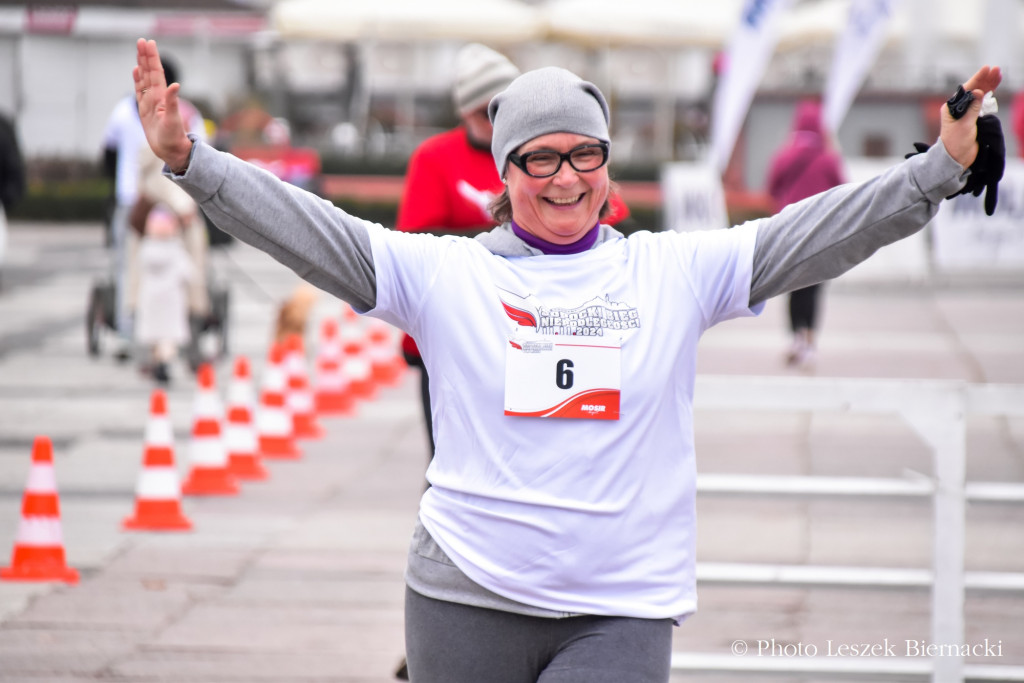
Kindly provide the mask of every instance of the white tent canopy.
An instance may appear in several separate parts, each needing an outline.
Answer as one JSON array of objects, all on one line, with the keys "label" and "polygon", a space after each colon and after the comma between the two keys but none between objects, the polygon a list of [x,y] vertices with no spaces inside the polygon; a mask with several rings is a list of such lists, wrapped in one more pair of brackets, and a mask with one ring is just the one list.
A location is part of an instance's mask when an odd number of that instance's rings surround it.
[{"label": "white tent canopy", "polygon": [[542,24],[537,9],[515,0],[282,0],[274,5],[270,13],[270,23],[281,37],[341,41],[368,40],[414,41],[429,40],[461,40],[500,43],[523,41],[541,36]]},{"label": "white tent canopy", "polygon": [[270,24],[282,37],[344,41],[367,39],[394,40],[468,40],[492,43],[508,43],[544,37],[590,46],[625,45],[719,47],[728,39],[739,17],[742,0],[716,0],[709,2],[694,0],[550,0],[536,7],[517,0],[370,0],[363,2],[348,0],[280,0],[271,9]]},{"label": "white tent canopy", "polygon": [[[891,45],[906,42],[913,32],[929,27],[940,41],[956,43],[972,43],[978,40],[982,18],[982,13],[977,5],[956,0],[930,0],[928,17],[922,17],[917,13],[921,3],[913,0],[903,0],[895,3],[892,19],[888,26],[886,42]],[[784,20],[777,49],[784,52],[790,49],[805,47],[812,44],[834,44],[845,28],[848,18],[851,0],[821,0],[817,2],[798,5],[791,10]]]},{"label": "white tent canopy", "polygon": [[717,48],[727,41],[740,17],[741,0],[716,0],[705,2],[694,0],[549,0],[541,9],[549,37],[592,46],[614,45],[684,46]]}]

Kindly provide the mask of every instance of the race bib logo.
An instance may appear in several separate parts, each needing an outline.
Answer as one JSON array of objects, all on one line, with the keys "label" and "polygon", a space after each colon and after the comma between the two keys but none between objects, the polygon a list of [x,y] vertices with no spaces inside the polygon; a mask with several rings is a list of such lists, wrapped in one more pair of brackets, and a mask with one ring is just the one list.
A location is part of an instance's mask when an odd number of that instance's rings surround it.
[{"label": "race bib logo", "polygon": [[618,332],[640,328],[640,317],[636,308],[620,302],[612,302],[608,296],[594,298],[576,307],[546,307],[532,294],[524,297],[502,290],[499,295],[507,315],[519,326],[534,328],[539,335],[555,335],[600,337],[610,332]]}]

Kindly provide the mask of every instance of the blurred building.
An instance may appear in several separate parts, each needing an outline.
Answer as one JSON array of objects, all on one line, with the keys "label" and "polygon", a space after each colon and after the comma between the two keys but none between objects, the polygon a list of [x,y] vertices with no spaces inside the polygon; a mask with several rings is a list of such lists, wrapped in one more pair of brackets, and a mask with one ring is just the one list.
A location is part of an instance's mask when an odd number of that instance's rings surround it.
[{"label": "blurred building", "polygon": [[[16,115],[26,156],[95,158],[106,116],[117,99],[130,91],[135,38],[152,36],[181,66],[184,93],[215,119],[257,99],[274,116],[288,120],[295,144],[315,147],[325,154],[402,159],[424,138],[455,123],[450,97],[454,55],[461,43],[476,39],[504,52],[524,70],[553,63],[573,70],[602,87],[612,106],[616,165],[655,168],[663,161],[700,158],[707,146],[715,58],[727,43],[743,2],[683,0],[490,0],[376,0],[370,3],[329,0],[190,0],[158,2],[127,0],[49,5],[0,4],[0,108]],[[1019,36],[1024,34],[1021,0],[903,0],[900,18],[838,134],[846,156],[898,157],[916,140],[934,140],[934,105],[986,60],[1004,65],[1007,95],[1024,86]],[[850,0],[797,0],[785,22],[778,47],[747,118],[735,152],[744,185],[760,189],[768,157],[787,131],[792,105],[799,97],[820,92]],[[1008,121],[1010,96],[1001,99]]]},{"label": "blurred building", "polygon": [[226,0],[191,0],[162,2],[119,2],[48,5],[9,4],[0,6],[0,108],[16,115],[27,157],[96,158],[99,153],[101,135],[109,113],[118,100],[133,91],[131,71],[135,61],[135,40],[140,37],[157,37],[164,52],[172,55],[180,70],[184,94],[205,109],[221,109],[232,95],[248,91],[249,40],[253,34],[266,28],[265,7]]}]

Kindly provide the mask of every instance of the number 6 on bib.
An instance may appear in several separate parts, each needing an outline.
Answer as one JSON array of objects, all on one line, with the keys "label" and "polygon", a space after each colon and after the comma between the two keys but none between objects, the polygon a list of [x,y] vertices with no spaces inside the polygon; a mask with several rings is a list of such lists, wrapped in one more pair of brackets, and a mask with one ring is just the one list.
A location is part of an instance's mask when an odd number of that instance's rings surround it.
[{"label": "number 6 on bib", "polygon": [[540,337],[527,339],[517,337],[509,340],[506,358],[505,397],[505,416],[547,417],[619,420],[621,376],[621,341],[602,337],[597,339]]}]

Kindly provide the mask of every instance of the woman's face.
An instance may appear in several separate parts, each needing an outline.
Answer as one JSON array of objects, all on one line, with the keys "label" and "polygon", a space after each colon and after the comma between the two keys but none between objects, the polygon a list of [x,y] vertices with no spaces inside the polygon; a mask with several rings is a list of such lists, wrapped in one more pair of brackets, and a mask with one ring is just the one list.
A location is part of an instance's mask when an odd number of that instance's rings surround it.
[{"label": "woman's face", "polygon": [[[506,178],[514,221],[522,228],[542,239],[555,244],[570,244],[577,241],[598,223],[600,210],[608,197],[609,189],[608,165],[589,172],[578,172],[567,161],[563,161],[557,173],[547,178],[533,178],[513,164],[509,162]],[[537,137],[521,146],[516,152],[521,155],[533,151],[541,150],[565,153],[581,145],[597,143],[596,138],[568,133],[554,133]]]}]

